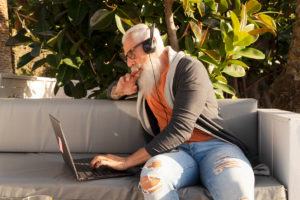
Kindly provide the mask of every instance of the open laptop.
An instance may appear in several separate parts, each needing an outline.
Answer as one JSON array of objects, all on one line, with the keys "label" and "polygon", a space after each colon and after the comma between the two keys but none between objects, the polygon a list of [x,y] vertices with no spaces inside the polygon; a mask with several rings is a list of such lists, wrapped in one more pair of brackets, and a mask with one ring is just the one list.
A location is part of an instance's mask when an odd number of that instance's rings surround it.
[{"label": "open laptop", "polygon": [[80,181],[92,180],[108,178],[117,177],[130,176],[135,174],[140,171],[140,167],[134,167],[124,171],[118,171],[106,166],[102,166],[96,169],[92,169],[89,167],[90,163],[93,158],[91,158],[73,159],[68,145],[59,120],[58,120],[50,114],[49,115],[54,131],[56,137],[58,142],[59,149],[65,162],[72,170],[75,175],[77,180]]}]

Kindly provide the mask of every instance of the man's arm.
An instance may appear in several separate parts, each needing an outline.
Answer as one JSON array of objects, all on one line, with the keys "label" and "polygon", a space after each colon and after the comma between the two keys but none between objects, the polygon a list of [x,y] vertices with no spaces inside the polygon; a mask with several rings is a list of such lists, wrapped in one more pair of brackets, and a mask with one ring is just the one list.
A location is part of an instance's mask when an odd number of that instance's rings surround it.
[{"label": "man's arm", "polygon": [[205,68],[202,63],[195,59],[183,58],[180,63],[177,67],[173,84],[175,98],[171,120],[164,130],[163,130],[156,136],[153,139],[150,143],[145,146],[147,152],[153,156],[171,150],[190,138],[194,129],[196,121],[202,112],[204,108],[209,94],[213,92],[213,88],[207,72]]}]

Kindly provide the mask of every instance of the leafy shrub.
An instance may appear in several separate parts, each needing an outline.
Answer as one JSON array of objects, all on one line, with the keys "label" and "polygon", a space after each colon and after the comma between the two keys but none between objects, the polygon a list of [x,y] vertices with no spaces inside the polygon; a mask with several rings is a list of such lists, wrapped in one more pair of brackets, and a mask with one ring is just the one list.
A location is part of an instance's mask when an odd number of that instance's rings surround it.
[{"label": "leafy shrub", "polygon": [[[150,25],[155,22],[160,31],[166,44],[168,44],[168,36],[164,14],[164,6],[162,1],[154,1],[140,0],[136,1],[122,0],[108,0],[104,2],[89,0],[51,0],[42,1],[36,0],[24,1],[21,5],[16,0],[10,0],[10,12],[15,14],[12,22],[18,30],[18,34],[7,41],[7,45],[16,45],[25,44],[31,47],[32,51],[21,57],[18,62],[18,68],[22,67],[40,54],[41,49],[47,49],[52,52],[47,57],[37,61],[31,70],[34,70],[46,63],[56,68],[57,89],[63,86],[66,94],[75,98],[81,98],[86,96],[88,90],[94,89],[90,97],[101,98],[105,97],[105,91],[111,82],[128,71],[126,65],[122,60],[122,51],[121,38],[125,30],[138,23],[143,23]],[[177,33],[180,49],[204,62],[208,70],[218,98],[224,98],[223,91],[235,97],[235,91],[228,83],[228,77],[244,77],[249,66],[243,60],[244,58],[259,59],[266,58],[262,52],[250,46],[257,41],[260,34],[267,32],[276,35],[276,26],[272,17],[263,12],[259,12],[262,6],[257,0],[251,0],[242,5],[239,0],[233,2],[225,0],[184,0],[180,2],[174,2],[174,19],[178,29]],[[77,83],[70,81],[78,79]]]}]

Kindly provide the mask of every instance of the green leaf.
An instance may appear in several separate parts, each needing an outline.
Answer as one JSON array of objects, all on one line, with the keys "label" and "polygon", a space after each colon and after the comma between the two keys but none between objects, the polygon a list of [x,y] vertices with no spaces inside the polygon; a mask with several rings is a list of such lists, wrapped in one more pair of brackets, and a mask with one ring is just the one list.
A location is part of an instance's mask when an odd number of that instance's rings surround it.
[{"label": "green leaf", "polygon": [[34,43],[33,46],[33,48],[31,52],[30,53],[31,56],[36,57],[40,55],[41,45],[40,43]]},{"label": "green leaf", "polygon": [[46,58],[47,63],[52,66],[54,67],[58,67],[59,63],[57,56],[53,54],[48,54]]},{"label": "green leaf", "polygon": [[71,81],[64,86],[64,91],[67,96],[72,97],[73,97],[73,92],[72,92],[74,89],[74,85],[72,81]]},{"label": "green leaf", "polygon": [[87,95],[87,91],[85,90],[84,85],[84,84],[80,82],[76,84],[72,92],[73,97],[77,99],[85,97]]},{"label": "green leaf", "polygon": [[61,30],[58,34],[48,40],[46,44],[51,47],[53,48],[55,44],[56,44],[58,39],[63,36],[64,30]]},{"label": "green leaf", "polygon": [[36,69],[46,63],[47,59],[46,61],[46,58],[43,58],[35,62],[31,70],[32,71],[36,70]]},{"label": "green leaf", "polygon": [[249,66],[243,62],[239,60],[229,60],[228,59],[227,64],[233,64],[243,66],[245,69],[249,69]]},{"label": "green leaf", "polygon": [[71,80],[69,83],[68,81],[68,83],[64,85],[64,88],[65,94],[71,97],[73,97],[77,99],[85,97],[87,94],[87,92],[85,88],[83,83],[80,82],[75,85],[74,84]]},{"label": "green leaf", "polygon": [[219,7],[218,8],[218,12],[222,13],[228,10],[228,5],[227,0],[220,0]]},{"label": "green leaf", "polygon": [[240,28],[239,31],[244,31],[247,24],[247,16],[246,9],[245,5],[242,5],[241,16]]},{"label": "green leaf", "polygon": [[197,8],[200,15],[202,18],[205,14],[205,2],[204,4],[203,0],[199,0],[199,2],[197,2]]},{"label": "green leaf", "polygon": [[243,67],[239,65],[231,64],[229,65],[228,65],[224,68],[222,72],[223,72],[231,76],[236,77],[241,77],[245,76],[246,73],[244,67]]},{"label": "green leaf", "polygon": [[258,59],[264,59],[265,57],[264,53],[263,53],[260,51],[254,48],[243,48],[245,49],[241,49],[233,53],[236,55],[245,57],[249,58]]},{"label": "green leaf", "polygon": [[240,27],[240,23],[236,15],[233,11],[230,11],[231,18],[233,26],[234,35],[238,35]]},{"label": "green leaf", "polygon": [[106,9],[99,9],[94,13],[90,19],[90,27],[95,30],[103,30],[109,26],[112,22],[113,18],[113,11],[109,11]]},{"label": "green leaf", "polygon": [[76,52],[79,48],[82,43],[83,43],[84,39],[83,37],[82,39],[78,41],[78,42],[74,44],[70,50],[70,55],[75,55]]},{"label": "green leaf", "polygon": [[234,88],[233,88],[230,86],[226,84],[216,81],[214,81],[213,84],[214,88],[220,89],[221,90],[229,94],[234,95],[235,95],[235,91]]},{"label": "green leaf", "polygon": [[118,29],[122,34],[126,34],[124,33],[126,32],[122,24],[121,18],[116,14],[115,17],[116,24],[118,28]]},{"label": "green leaf", "polygon": [[252,36],[254,35],[251,35],[248,33],[244,31],[240,31],[242,32],[239,32],[238,37],[238,41],[234,41],[233,45],[236,46],[248,46],[252,44],[253,42],[254,44],[255,37]]},{"label": "green leaf", "polygon": [[88,7],[85,2],[85,1],[72,0],[67,3],[68,5],[68,17],[71,23],[75,25],[79,25],[83,20],[87,14],[89,10],[88,11]]},{"label": "green leaf", "polygon": [[234,0],[234,10],[233,10],[237,16],[238,15],[240,14],[241,6],[241,1],[239,0]]},{"label": "green leaf", "polygon": [[34,59],[33,55],[32,57],[30,51],[29,53],[27,53],[21,57],[20,57],[18,61],[17,66],[18,69],[29,63],[30,61]]},{"label": "green leaf", "polygon": [[23,29],[19,31],[14,37],[10,37],[6,42],[5,45],[8,46],[13,46],[26,45],[31,43],[32,41],[33,40],[29,37],[25,36],[26,31]]},{"label": "green leaf", "polygon": [[70,82],[73,75],[73,69],[64,64],[62,64],[61,66],[60,64],[60,68],[59,66],[58,72],[56,76],[57,82],[57,86],[60,87],[61,87],[69,83]]},{"label": "green leaf", "polygon": [[220,54],[215,50],[211,50],[201,49],[201,51],[202,51],[217,62],[218,64],[220,62],[221,58]]},{"label": "green leaf", "polygon": [[231,55],[233,52],[234,47],[233,44],[233,40],[226,34],[224,34],[225,47],[226,55]]},{"label": "green leaf", "polygon": [[210,57],[206,55],[202,55],[204,56],[200,56],[199,59],[202,60],[202,61],[215,66],[220,67],[220,63],[219,65],[215,60]]},{"label": "green leaf", "polygon": [[276,30],[276,24],[273,18],[265,14],[258,14],[258,19],[269,28],[275,30]]},{"label": "green leaf", "polygon": [[74,68],[78,69],[80,68],[80,64],[77,59],[80,57],[73,58],[72,56],[72,58],[68,57],[63,59],[63,63],[64,63],[69,66]]},{"label": "green leaf", "polygon": [[205,2],[209,7],[212,11],[216,11],[216,7],[217,9],[216,5],[215,0],[205,0]]},{"label": "green leaf", "polygon": [[223,76],[218,76],[214,78],[220,82],[225,83],[223,84],[227,84],[227,79]]},{"label": "green leaf", "polygon": [[246,4],[246,6],[247,14],[250,15],[254,13],[256,13],[260,11],[262,6],[257,0],[249,0]]},{"label": "green leaf", "polygon": [[215,94],[217,99],[224,99],[223,91],[220,89],[214,89]]},{"label": "green leaf", "polygon": [[192,39],[190,35],[186,35],[185,38],[185,46],[186,50],[190,53],[193,53],[195,49],[195,47]]},{"label": "green leaf", "polygon": [[199,43],[202,39],[202,30],[200,28],[195,22],[191,21],[189,23],[192,30],[198,41]]}]

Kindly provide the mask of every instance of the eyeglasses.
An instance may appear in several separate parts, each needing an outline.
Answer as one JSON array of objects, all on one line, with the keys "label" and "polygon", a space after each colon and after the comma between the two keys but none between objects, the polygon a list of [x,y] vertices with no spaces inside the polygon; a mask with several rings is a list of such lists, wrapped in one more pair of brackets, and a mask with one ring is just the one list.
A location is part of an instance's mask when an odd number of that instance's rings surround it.
[{"label": "eyeglasses", "polygon": [[141,42],[136,45],[131,49],[128,51],[126,55],[123,55],[123,58],[124,62],[128,63],[127,62],[128,58],[131,59],[136,59],[136,53],[135,55],[134,51],[136,48],[144,43],[144,41]]}]

